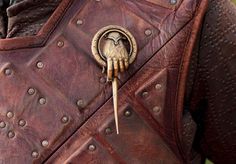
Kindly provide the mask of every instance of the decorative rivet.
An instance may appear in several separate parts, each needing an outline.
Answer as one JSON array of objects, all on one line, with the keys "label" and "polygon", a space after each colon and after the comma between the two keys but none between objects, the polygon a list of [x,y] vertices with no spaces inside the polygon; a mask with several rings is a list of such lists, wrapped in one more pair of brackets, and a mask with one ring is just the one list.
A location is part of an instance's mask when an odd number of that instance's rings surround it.
[{"label": "decorative rivet", "polygon": [[144,91],[142,94],[142,97],[145,98],[148,96],[148,92]]},{"label": "decorative rivet", "polygon": [[44,65],[40,60],[39,63],[38,61],[36,65],[38,69],[42,69]]},{"label": "decorative rivet", "polygon": [[58,47],[63,47],[64,46],[64,42],[62,41],[58,41],[57,44]]},{"label": "decorative rivet", "polygon": [[83,23],[83,21],[79,19],[78,19],[76,23],[78,25],[82,25]]},{"label": "decorative rivet", "polygon": [[33,88],[29,88],[28,90],[28,94],[31,95],[33,95],[35,93],[35,89]]},{"label": "decorative rivet", "polygon": [[170,0],[170,4],[174,5],[175,4],[177,3],[177,0]]},{"label": "decorative rivet", "polygon": [[104,84],[105,82],[106,84],[106,78],[105,77],[101,77],[100,79],[100,83]]},{"label": "decorative rivet", "polygon": [[130,110],[126,110],[124,113],[125,116],[127,117],[131,116],[131,111]]},{"label": "decorative rivet", "polygon": [[49,142],[47,140],[43,140],[41,143],[42,146],[45,147],[49,145]]},{"label": "decorative rivet", "polygon": [[6,127],[6,123],[3,121],[1,121],[0,124],[0,128],[2,128]]},{"label": "decorative rivet", "polygon": [[41,104],[42,105],[46,103],[46,99],[44,98],[40,98],[39,100],[39,104]]},{"label": "decorative rivet", "polygon": [[69,119],[68,118],[67,116],[63,116],[61,119],[62,123],[67,123]]},{"label": "decorative rivet", "polygon": [[145,35],[148,36],[152,34],[152,31],[150,29],[146,29],[148,30],[145,30]]},{"label": "decorative rivet", "polygon": [[39,155],[40,154],[36,151],[33,151],[31,155],[33,158],[37,158]]},{"label": "decorative rivet", "polygon": [[96,148],[96,146],[92,144],[91,143],[88,147],[89,152],[90,151],[94,151]]},{"label": "decorative rivet", "polygon": [[159,90],[162,86],[161,84],[156,84],[155,87],[155,89]]},{"label": "decorative rivet", "polygon": [[8,76],[12,74],[12,70],[10,68],[6,68],[4,71],[4,74]]},{"label": "decorative rivet", "polygon": [[155,106],[154,108],[153,106],[153,112],[158,113],[162,110],[161,109],[159,106]]},{"label": "decorative rivet", "polygon": [[6,116],[9,118],[12,118],[14,116],[13,112],[9,112],[11,111],[7,112]]},{"label": "decorative rivet", "polygon": [[8,133],[8,137],[11,138],[12,138],[16,135],[15,134],[13,131],[9,131]]},{"label": "decorative rivet", "polygon": [[18,125],[22,127],[26,125],[26,121],[22,119],[20,121],[19,119]]},{"label": "decorative rivet", "polygon": [[79,99],[76,104],[77,104],[77,106],[81,108],[84,107],[84,101],[81,99]]},{"label": "decorative rivet", "polygon": [[106,135],[107,134],[111,134],[112,133],[112,129],[109,127],[108,126],[105,130]]}]

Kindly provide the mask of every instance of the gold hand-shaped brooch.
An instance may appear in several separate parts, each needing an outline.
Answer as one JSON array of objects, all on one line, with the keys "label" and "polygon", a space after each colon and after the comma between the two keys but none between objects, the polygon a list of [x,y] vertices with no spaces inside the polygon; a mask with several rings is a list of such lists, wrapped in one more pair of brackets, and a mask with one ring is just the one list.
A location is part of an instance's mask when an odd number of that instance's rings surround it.
[{"label": "gold hand-shaped brooch", "polygon": [[111,25],[106,27],[105,27],[98,31],[95,35],[92,42],[92,52],[97,62],[104,68],[106,68],[107,72],[107,80],[112,82],[113,101],[115,121],[116,125],[117,134],[119,134],[118,121],[118,98],[117,94],[118,90],[118,73],[123,72],[128,69],[129,65],[135,60],[137,53],[137,45],[135,40],[131,33],[125,29],[119,26]]}]

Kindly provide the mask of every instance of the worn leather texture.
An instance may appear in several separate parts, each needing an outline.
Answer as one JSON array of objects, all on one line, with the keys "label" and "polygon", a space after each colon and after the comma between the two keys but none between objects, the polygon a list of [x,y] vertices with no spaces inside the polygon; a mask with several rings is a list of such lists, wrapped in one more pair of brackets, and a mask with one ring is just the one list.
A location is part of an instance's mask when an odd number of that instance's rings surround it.
[{"label": "worn leather texture", "polygon": [[[183,106],[186,80],[192,51],[207,4],[207,0],[184,0],[172,5],[165,0],[151,1],[127,1],[123,0],[83,1],[77,1],[63,0],[44,26],[40,30],[36,36],[11,38],[0,40],[0,146],[0,163],[77,163],[81,161],[85,163],[136,163],[150,163],[189,163],[193,161],[200,162],[190,155],[192,150],[188,146],[193,140],[192,136],[188,137],[189,131],[195,131],[194,126],[186,132],[183,122],[193,124],[191,117],[183,119]],[[111,95],[111,84],[105,81],[105,76],[93,58],[90,48],[92,38],[97,31],[103,27],[112,24],[118,25],[128,29],[137,40],[138,48],[138,55],[136,60],[130,67],[128,71],[120,76],[119,83],[119,106],[120,134],[116,136],[115,131]]]}]

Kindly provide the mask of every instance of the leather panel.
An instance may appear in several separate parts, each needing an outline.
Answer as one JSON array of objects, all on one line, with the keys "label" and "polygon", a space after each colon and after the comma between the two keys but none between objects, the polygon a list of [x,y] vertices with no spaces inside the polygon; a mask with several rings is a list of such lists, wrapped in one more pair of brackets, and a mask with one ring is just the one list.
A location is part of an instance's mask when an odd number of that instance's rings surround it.
[{"label": "leather panel", "polygon": [[163,109],[165,109],[166,95],[166,90],[168,71],[165,69],[156,74],[157,75],[151,75],[152,77],[146,81],[143,86],[140,87],[135,94],[137,98],[137,99],[152,115],[160,124],[160,126],[163,125],[165,118],[163,115]]},{"label": "leather panel", "polygon": [[[103,124],[103,126],[112,128],[114,132],[111,134],[102,135],[107,141],[114,149],[125,162],[126,163],[146,163],[148,158],[148,163],[152,164],[159,163],[169,163],[167,164],[175,163],[179,163],[172,151],[168,147],[164,142],[162,138],[151,128],[147,124],[132,108],[129,104],[124,105],[119,108],[121,109],[119,119],[120,117],[120,125],[121,133],[118,135],[115,134],[115,130],[114,119],[110,119],[109,122]],[[125,112],[129,112],[132,114],[129,116],[125,116]],[[100,130],[104,134],[105,128]]]},{"label": "leather panel", "polygon": [[[53,41],[42,53],[36,56],[28,63],[37,76],[38,76],[48,83],[48,85],[52,86],[62,94],[73,104],[76,105],[77,100],[83,100],[83,104],[78,107],[81,111],[99,94],[101,93],[104,87],[104,83],[100,83],[101,71],[96,65],[92,59],[87,56],[83,55],[80,51],[78,52],[76,47],[72,44],[65,37],[61,36]],[[35,67],[40,60],[44,63],[43,69],[39,69]],[[63,47],[58,49],[57,43],[63,41]],[[93,76],[88,76],[88,74],[91,75]]]}]

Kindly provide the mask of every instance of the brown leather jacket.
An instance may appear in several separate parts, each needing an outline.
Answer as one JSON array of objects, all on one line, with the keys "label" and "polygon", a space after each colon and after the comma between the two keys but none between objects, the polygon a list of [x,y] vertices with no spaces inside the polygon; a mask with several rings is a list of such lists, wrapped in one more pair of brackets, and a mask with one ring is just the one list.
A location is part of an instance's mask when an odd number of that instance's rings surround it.
[{"label": "brown leather jacket", "polygon": [[[207,0],[111,0],[76,1],[71,0],[53,1],[41,1],[25,0],[10,6],[3,15],[0,28],[1,38],[0,45],[0,163],[149,163],[200,163],[207,157],[217,163],[235,163],[236,139],[235,90],[236,86],[235,67],[235,7],[227,0],[211,0],[206,14]],[[91,46],[92,39],[96,32],[108,25],[118,25],[129,30],[136,40],[138,47],[137,58],[124,73],[120,74],[119,79],[118,102],[120,134],[115,134],[115,127],[111,89],[111,84],[106,81],[106,74],[102,73],[101,69],[92,55]],[[4,21],[8,17],[8,23]]]}]

